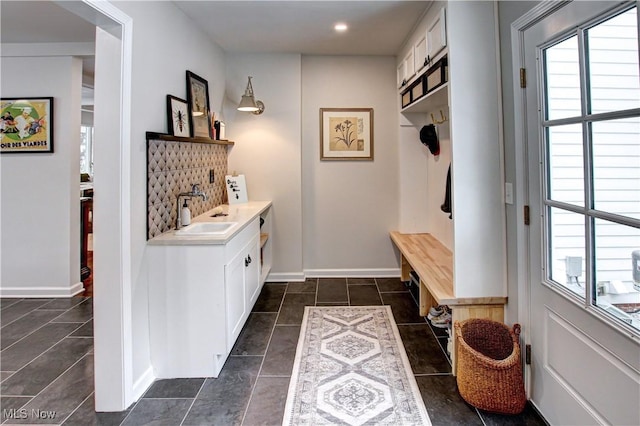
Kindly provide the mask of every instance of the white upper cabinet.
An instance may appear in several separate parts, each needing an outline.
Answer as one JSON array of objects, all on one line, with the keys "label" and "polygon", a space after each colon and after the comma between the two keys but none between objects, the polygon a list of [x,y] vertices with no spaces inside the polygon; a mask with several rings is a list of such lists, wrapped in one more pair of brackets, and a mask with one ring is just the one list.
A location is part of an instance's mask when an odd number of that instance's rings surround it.
[{"label": "white upper cabinet", "polygon": [[420,72],[426,65],[427,51],[427,38],[426,34],[417,41],[414,47],[414,67],[416,72]]},{"label": "white upper cabinet", "polygon": [[427,29],[427,38],[428,48],[427,52],[429,61],[432,61],[435,56],[443,49],[447,46],[446,27],[445,8],[442,8],[440,12],[434,20],[429,25]]},{"label": "white upper cabinet", "polygon": [[397,80],[398,88],[404,87],[408,81],[416,74],[416,70],[414,62],[414,53],[412,49],[404,58],[398,67],[398,71]]},{"label": "white upper cabinet", "polygon": [[406,56],[404,60],[405,66],[405,73],[406,71],[405,77],[406,81],[409,81],[415,74],[414,56],[414,52],[411,50]]},{"label": "white upper cabinet", "polygon": [[406,83],[406,81],[405,77],[406,73],[405,69],[406,65],[404,61],[402,61],[399,65],[397,71],[397,86],[398,88],[402,88]]}]

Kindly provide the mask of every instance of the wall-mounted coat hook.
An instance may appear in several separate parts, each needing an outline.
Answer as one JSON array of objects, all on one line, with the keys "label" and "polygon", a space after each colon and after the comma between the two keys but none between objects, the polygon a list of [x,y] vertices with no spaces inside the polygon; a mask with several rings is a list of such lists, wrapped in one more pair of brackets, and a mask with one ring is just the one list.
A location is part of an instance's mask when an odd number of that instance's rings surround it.
[{"label": "wall-mounted coat hook", "polygon": [[433,114],[434,113],[431,113],[431,117],[433,124],[442,124],[447,121],[447,119],[442,110],[440,110],[440,114],[441,118],[440,119],[436,119]]}]

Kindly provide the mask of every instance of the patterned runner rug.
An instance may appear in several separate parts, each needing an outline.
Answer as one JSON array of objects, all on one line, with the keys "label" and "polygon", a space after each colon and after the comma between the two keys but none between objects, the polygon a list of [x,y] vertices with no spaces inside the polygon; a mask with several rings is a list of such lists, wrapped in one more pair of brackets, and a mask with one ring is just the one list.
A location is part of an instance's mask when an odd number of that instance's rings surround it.
[{"label": "patterned runner rug", "polygon": [[306,307],[298,344],[283,420],[283,425],[432,425],[419,391],[389,306],[342,307]]}]

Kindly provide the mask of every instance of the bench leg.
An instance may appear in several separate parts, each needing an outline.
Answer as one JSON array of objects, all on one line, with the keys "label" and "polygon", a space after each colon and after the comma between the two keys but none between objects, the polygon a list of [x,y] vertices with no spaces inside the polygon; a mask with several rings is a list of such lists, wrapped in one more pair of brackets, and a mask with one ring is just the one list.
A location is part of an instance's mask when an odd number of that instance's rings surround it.
[{"label": "bench leg", "polygon": [[410,279],[410,273],[412,270],[411,266],[404,256],[404,255],[401,254],[401,280],[404,281],[409,281]]},{"label": "bench leg", "polygon": [[420,316],[427,316],[429,311],[430,307],[435,306],[435,301],[425,285],[422,280],[420,280],[419,297],[419,312]]}]

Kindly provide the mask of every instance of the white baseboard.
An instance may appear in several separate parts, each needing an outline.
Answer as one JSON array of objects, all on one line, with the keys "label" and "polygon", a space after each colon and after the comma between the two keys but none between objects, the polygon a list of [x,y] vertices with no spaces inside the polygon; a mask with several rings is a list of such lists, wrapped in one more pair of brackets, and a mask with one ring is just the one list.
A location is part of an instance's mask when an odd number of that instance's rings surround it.
[{"label": "white baseboard", "polygon": [[69,287],[39,287],[35,286],[31,287],[27,286],[23,287],[0,287],[0,297],[15,298],[61,298],[70,297],[80,293],[84,290],[83,282],[79,282]]},{"label": "white baseboard", "polygon": [[152,366],[149,366],[148,368],[137,381],[133,384],[133,395],[134,401],[138,401],[144,394],[151,385],[152,385],[156,378],[154,374]]},{"label": "white baseboard", "polygon": [[292,282],[305,281],[305,274],[301,272],[283,273],[276,273],[270,272],[266,279],[266,282]]},{"label": "white baseboard", "polygon": [[339,278],[343,277],[358,278],[371,278],[378,277],[382,278],[393,277],[400,277],[400,268],[381,268],[379,269],[308,269],[304,270],[304,274],[306,277],[317,278]]}]

